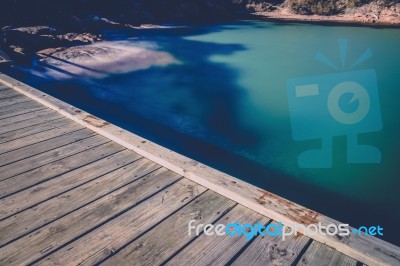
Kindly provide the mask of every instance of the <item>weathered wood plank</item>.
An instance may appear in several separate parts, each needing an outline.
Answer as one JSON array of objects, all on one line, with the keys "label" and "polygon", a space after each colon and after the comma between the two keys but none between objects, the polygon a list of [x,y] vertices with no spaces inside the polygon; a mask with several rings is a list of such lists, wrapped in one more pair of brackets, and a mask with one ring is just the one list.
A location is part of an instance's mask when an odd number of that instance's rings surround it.
[{"label": "weathered wood plank", "polygon": [[[0,198],[1,198],[40,183],[44,182],[68,172],[94,162],[100,159],[122,150],[122,147],[111,142],[104,145],[99,145],[107,141],[106,139],[90,138],[78,142],[79,146],[90,148],[74,155],[45,165],[43,166],[5,180],[0,183]],[[91,148],[94,144],[95,148]]]},{"label": "weathered wood plank", "polygon": [[[245,236],[228,236],[230,235],[219,236],[215,235],[209,236],[203,234],[197,238],[169,261],[166,265],[227,265],[234,256],[246,245],[247,241]],[[264,226],[270,219],[267,218],[241,205],[237,205],[234,209],[219,219],[215,224],[222,224],[226,225],[237,222],[241,224],[256,224],[259,222]]]},{"label": "weathered wood plank", "polygon": [[17,130],[6,133],[0,135],[0,144],[3,143],[18,139],[22,140],[21,139],[30,135],[50,130],[56,128],[58,128],[67,124],[74,123],[75,125],[77,124],[68,119],[61,117],[61,118],[44,122],[30,127]]},{"label": "weathered wood plank", "polygon": [[23,95],[19,95],[17,96],[1,100],[0,101],[0,108],[13,105],[19,103],[23,103],[27,102],[32,101],[31,99]]},{"label": "weathered wood plank", "polygon": [[19,95],[22,95],[14,90],[10,89],[3,89],[5,90],[0,90],[0,100],[11,97]]},{"label": "weathered wood plank", "polygon": [[[43,259],[40,264],[60,264],[70,263],[76,265],[80,263],[87,265],[92,265],[106,258],[131,239],[138,236],[146,230],[155,225],[170,214],[186,204],[205,191],[204,187],[199,186],[191,181],[184,179],[135,207],[127,212],[87,235],[81,238],[48,257]],[[187,215],[192,216],[197,214],[188,212]],[[205,195],[203,193],[196,201]],[[221,205],[226,205],[223,201]],[[85,250],[81,249],[85,246]]]},{"label": "weathered wood plank", "polygon": [[324,265],[331,266],[335,265],[348,266],[356,266],[357,262],[356,260],[345,255],[331,248],[314,240],[310,246],[304,254],[297,265],[317,266]]},{"label": "weathered wood plank", "polygon": [[11,88],[1,83],[0,84],[0,90],[4,90],[11,89]]},{"label": "weathered wood plank", "polygon": [[96,134],[84,139],[51,150],[13,163],[0,167],[0,181],[13,177],[26,172],[26,175],[30,175],[37,171],[35,170],[45,165],[73,155],[81,152],[88,149],[93,148],[111,141],[99,135]]},{"label": "weathered wood plank", "polygon": [[[133,183],[118,190],[109,195],[105,196],[86,206],[44,227],[39,229],[28,235],[2,248],[0,260],[0,264],[15,265],[26,265],[38,259],[52,251],[84,234],[95,227],[99,226],[120,215],[138,204],[139,207],[146,202],[140,204],[139,203],[155,193],[169,185],[177,180],[179,176],[169,171],[167,176],[164,173],[162,177],[156,176]],[[175,189],[174,191],[176,195],[171,195],[174,201],[192,198],[197,195],[197,190],[201,190],[201,188],[189,181],[185,181],[178,185],[179,190]],[[153,206],[161,205],[161,197],[165,195],[165,190],[170,190],[167,188],[162,192],[158,193],[157,201],[153,201]],[[150,210],[147,204],[142,215],[144,215]],[[179,206],[179,202],[174,204]],[[166,205],[161,207],[166,209]],[[134,230],[134,227],[128,229]],[[138,219],[142,218],[134,216]]]},{"label": "weathered wood plank", "polygon": [[[350,235],[343,237],[338,241],[338,237],[329,235],[327,234],[326,238],[322,238],[320,239],[325,240],[323,243],[361,262],[369,262],[368,265],[400,265],[400,247],[394,245],[388,242],[386,242],[376,237],[371,236],[367,236],[363,234],[360,235],[351,233]],[[337,224],[335,225],[341,224],[337,221],[325,216],[321,215],[318,220],[322,225]],[[341,244],[331,244],[326,239],[327,238],[334,239]],[[362,256],[358,255],[362,252]],[[349,229],[352,230],[351,226]]]},{"label": "weathered wood plank", "polygon": [[161,180],[160,173],[166,172],[166,169],[155,171],[161,167],[146,159],[143,158],[122,168],[116,170],[97,179],[87,183],[63,194],[33,207],[0,222],[0,247],[12,240],[31,232],[41,226],[67,214],[79,208],[120,188],[141,178],[146,179],[150,179],[157,175]]},{"label": "weathered wood plank", "polygon": [[[17,139],[8,141],[1,143],[0,148],[0,154],[6,153],[15,150],[37,143],[59,136],[67,134],[71,132],[79,130],[83,128],[75,123],[71,123],[70,121],[66,120],[60,120],[62,121],[56,120],[46,121],[46,123],[56,125],[56,127],[53,126],[52,130],[45,131],[19,138],[15,135],[10,138],[17,137]],[[4,134],[0,135],[0,142],[3,136],[9,136],[9,134]],[[41,123],[35,127],[40,129]],[[57,121],[59,126],[57,128]]]},{"label": "weathered wood plank", "polygon": [[87,129],[79,129],[79,130],[55,137],[48,140],[25,147],[9,152],[0,155],[0,167],[14,162],[19,161],[32,156],[48,151],[89,137],[94,135],[95,133]]},{"label": "weathered wood plank", "polygon": [[13,100],[22,98],[26,97],[26,96],[19,94],[14,94],[16,95],[12,95],[5,97],[1,98],[0,96],[0,106],[5,106],[9,105],[9,101],[13,101]]},{"label": "weathered wood plank", "polygon": [[6,88],[2,90],[0,90],[0,101],[4,100],[3,99],[19,96],[25,96],[20,93],[16,91],[11,88]]},{"label": "weathered wood plank", "polygon": [[48,109],[47,107],[41,105],[36,102],[32,101],[27,102],[15,104],[10,106],[2,107],[0,107],[0,119],[6,118],[31,112],[39,110]]},{"label": "weathered wood plank", "polygon": [[[298,234],[297,236],[290,235],[283,242],[281,236],[271,236],[267,235],[264,237],[259,237],[253,241],[233,263],[232,265],[242,266],[243,265],[291,265],[296,259],[302,250],[310,239],[303,235]],[[271,223],[275,225],[279,225],[276,221]]]},{"label": "weathered wood plank", "polygon": [[[34,118],[45,117],[52,115],[57,117],[60,118],[61,116],[57,113],[51,110],[47,109],[42,109],[35,111],[31,112],[21,115],[11,117],[2,119],[0,121],[0,127],[10,127],[10,125],[29,120]],[[31,125],[33,125],[37,124],[38,119]]]},{"label": "weathered wood plank", "polygon": [[[62,117],[58,113],[48,109],[43,109],[36,111],[27,113],[22,115],[19,115],[2,119],[0,121],[0,126],[2,127],[6,127],[13,124],[20,123],[24,121],[33,119],[34,118],[45,117],[51,115],[59,117]],[[31,125],[35,125],[36,121],[31,124]]]},{"label": "weathered wood plank", "polygon": [[[0,120],[0,134],[1,134],[28,127],[41,123],[52,120],[60,118],[59,114],[58,114],[54,112],[49,112],[49,111],[45,109],[46,110],[40,110],[36,112],[32,113],[32,117],[28,119],[25,119],[25,115],[3,119],[3,120]],[[9,120],[8,124],[2,123],[5,120],[19,118],[20,116],[23,120],[14,122]]]},{"label": "weathered wood plank", "polygon": [[[140,156],[127,150],[124,150],[90,164],[74,170],[45,182],[0,200],[2,207],[0,210],[0,221],[8,217],[25,209],[29,208],[58,195],[68,190],[72,189],[97,178],[133,162],[140,158]],[[120,149],[119,145],[117,145],[116,150]]]},{"label": "weathered wood plank", "polygon": [[[178,211],[154,228],[125,247],[109,259],[104,262],[104,265],[119,265],[125,262],[140,262],[141,265],[158,265],[164,261],[195,237],[194,235],[188,236],[188,224],[190,220],[195,220],[194,225],[201,223],[206,224],[212,223],[225,212],[232,208],[236,203],[227,199],[212,191],[208,191],[197,199]],[[113,241],[118,241],[118,245],[108,246],[119,248],[122,243],[130,239],[119,234],[118,239]],[[128,224],[121,228],[129,228],[136,223]],[[116,228],[112,231],[118,231]],[[89,264],[93,261],[90,259]],[[95,239],[100,239],[100,236]]]}]

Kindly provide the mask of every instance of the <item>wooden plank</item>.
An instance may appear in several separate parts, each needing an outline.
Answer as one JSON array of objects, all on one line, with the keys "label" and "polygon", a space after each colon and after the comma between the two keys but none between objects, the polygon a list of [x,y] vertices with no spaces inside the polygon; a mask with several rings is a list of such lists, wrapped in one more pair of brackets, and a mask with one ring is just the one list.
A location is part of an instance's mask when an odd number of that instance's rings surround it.
[{"label": "wooden plank", "polygon": [[29,102],[15,104],[10,106],[2,107],[0,107],[0,119],[1,119],[18,115],[42,109],[48,109],[48,108],[33,101],[29,101]]},{"label": "wooden plank", "polygon": [[[68,172],[94,162],[109,155],[113,154],[123,149],[122,147],[113,143],[108,143],[104,145],[99,145],[108,140],[103,139],[99,141],[92,138],[90,138],[85,141],[78,141],[84,147],[86,146],[88,149],[69,157],[47,164],[43,166],[5,180],[1,182],[0,193],[0,199],[6,196],[30,187],[44,182]],[[90,147],[96,144],[96,147],[92,148]],[[20,163],[24,165],[24,162]]]},{"label": "wooden plank", "polygon": [[26,96],[22,94],[20,94],[10,98],[4,99],[0,99],[0,110],[4,111],[4,110],[8,108],[12,108],[12,106],[16,104],[20,105],[24,103],[34,102],[37,104],[41,104],[37,102]]},{"label": "wooden plank", "polygon": [[345,255],[331,248],[314,240],[310,246],[302,257],[297,265],[319,266],[321,265],[334,266],[332,265],[351,266],[356,266],[358,261]]},{"label": "wooden plank", "polygon": [[23,103],[21,104],[26,104],[26,106],[20,106],[16,104],[14,109],[9,109],[0,113],[0,119],[3,119],[12,117],[26,114],[32,112],[34,112],[42,110],[47,110],[48,108],[41,106],[39,106],[31,105],[30,102],[26,102],[28,103]]},{"label": "wooden plank", "polygon": [[[25,147],[9,152],[0,155],[0,166],[3,166],[41,153],[72,143],[89,137],[94,135],[95,133],[89,130],[85,129],[81,129],[62,135],[52,138],[48,140]],[[49,133],[49,139],[51,136]]]},{"label": "wooden plank", "polygon": [[4,90],[11,89],[11,88],[1,83],[0,84],[0,90]]},{"label": "wooden plank", "polygon": [[29,176],[36,172],[36,169],[40,168],[48,164],[73,155],[97,146],[110,142],[109,140],[99,135],[96,134],[82,140],[71,143],[48,151],[7,165],[0,168],[0,181],[13,177],[18,175],[24,173]]},{"label": "wooden plank", "polygon": [[0,100],[11,97],[19,95],[22,95],[14,90],[10,89],[6,89],[4,90],[0,90]]},{"label": "wooden plank", "polygon": [[[323,243],[346,255],[351,257],[363,263],[368,262],[369,265],[400,265],[400,247],[394,245],[388,242],[386,242],[376,237],[350,233],[350,235],[339,238],[336,235],[332,236],[328,235],[325,237],[315,237],[315,239],[323,240]],[[339,222],[328,217],[321,215],[318,220],[323,225],[336,224],[338,227]],[[334,239],[339,242],[331,243]],[[352,231],[353,227],[349,227],[350,231]],[[362,256],[359,255],[361,252]]]},{"label": "wooden plank", "polygon": [[[51,130],[46,131],[20,138],[2,143],[0,147],[0,154],[10,152],[24,147],[60,136],[79,130],[84,129],[75,123],[71,123],[67,120],[63,120],[60,127],[56,127]],[[51,120],[45,122],[50,123],[52,121],[59,121],[57,120]],[[39,128],[41,127],[41,123],[35,127]],[[17,136],[13,136],[14,138]],[[3,134],[0,137],[1,140],[1,137]]]},{"label": "wooden plank", "polygon": [[[164,261],[195,237],[195,235],[188,235],[188,224],[190,220],[197,220],[192,224],[196,225],[200,223],[207,224],[212,223],[225,212],[237,204],[212,191],[208,191],[197,199],[176,212],[154,228],[131,243],[120,251],[118,251],[122,244],[135,236],[125,237],[118,233],[118,239],[113,239],[114,244],[107,247],[115,248],[116,254],[104,262],[104,265],[120,265],[127,262],[140,262],[141,265],[158,265]],[[137,224],[136,222],[123,224],[122,228],[128,229]],[[90,257],[88,261],[82,261],[91,265],[93,261]],[[105,232],[95,239],[101,239],[101,236],[107,234]],[[112,231],[119,231],[116,229],[122,227],[114,227]],[[127,221],[133,220],[126,217]]]},{"label": "wooden plank", "polygon": [[[0,134],[1,134],[28,127],[41,123],[53,120],[61,117],[58,114],[54,112],[50,112],[47,110],[40,110],[31,115],[35,116],[28,119],[24,119],[25,115],[25,114],[20,116],[14,117],[8,118],[1,120],[0,121]],[[4,120],[19,118],[20,117],[24,120],[12,122],[14,121],[9,121],[8,124],[3,124]]]},{"label": "wooden plank", "polygon": [[[211,168],[205,165],[160,146],[94,116],[35,89],[5,75],[0,74],[0,80],[8,86],[46,106],[53,109],[77,122],[139,154],[212,190],[226,197],[262,214],[268,213],[269,217],[284,224],[294,226],[297,222],[305,225],[316,224],[320,222],[323,227],[333,223],[339,226],[339,222],[307,208],[249,184],[245,182]],[[352,234],[347,237],[339,238],[325,234],[313,234],[313,239],[324,243],[363,263],[375,265],[400,264],[400,248],[374,237]],[[305,233],[301,227],[300,233]]]},{"label": "wooden plank", "polygon": [[160,174],[167,171],[165,168],[156,172],[155,170],[161,167],[146,159],[143,158],[122,168],[118,169],[95,180],[89,182],[57,197],[53,198],[25,211],[0,222],[0,247],[46,224],[54,220],[64,216],[84,206],[89,203],[141,178],[146,179],[151,179],[155,176],[161,180]]},{"label": "wooden plank", "polygon": [[0,101],[0,108],[4,107],[11,106],[18,103],[23,103],[27,102],[32,101],[31,99],[23,95],[19,95],[17,96],[1,100]]},{"label": "wooden plank", "polygon": [[[164,190],[125,213],[120,216],[79,239],[39,262],[41,264],[64,264],[66,263],[78,265],[78,264],[93,265],[115,252],[130,239],[138,236],[148,229],[154,226],[176,210],[180,208],[205,191],[204,187],[199,186],[191,181],[184,179]],[[200,195],[195,201],[205,197],[209,199],[210,193]],[[223,210],[228,200],[220,201]],[[194,213],[188,212],[185,214],[191,216],[196,216],[196,211]]]},{"label": "wooden plank", "polygon": [[[2,248],[0,260],[0,265],[26,265],[44,256],[50,252],[56,250],[61,246],[73,241],[75,239],[93,229],[104,224],[135,206],[145,204],[146,207],[142,210],[143,215],[150,211],[147,204],[141,202],[156,193],[156,197],[157,201],[152,200],[154,208],[160,204],[162,196],[168,198],[165,192],[171,188],[167,188],[158,194],[157,191],[161,190],[177,180],[179,176],[172,172],[168,171],[169,175],[157,176],[136,182],[99,199],[88,205],[52,223],[47,225],[20,239]],[[185,181],[176,186],[178,189],[173,190],[174,194],[168,195],[174,200],[170,202],[173,206],[181,206],[181,201],[185,199],[190,199],[197,196],[197,190],[201,190],[201,188],[189,181]],[[164,205],[159,209],[166,208],[170,210],[168,205]],[[136,227],[126,229],[126,233]],[[140,216],[134,218],[141,220]]]},{"label": "wooden plank", "polygon": [[[233,263],[232,265],[242,266],[243,265],[291,265],[296,259],[299,255],[302,250],[310,239],[303,235],[299,234],[296,236],[292,235],[287,237],[283,242],[281,236],[271,236],[267,235],[264,237],[259,237],[253,241]],[[279,224],[275,221],[271,223],[277,226]]]},{"label": "wooden plank", "polygon": [[4,97],[1,97],[0,95],[0,106],[7,106],[9,101],[14,99],[25,98],[27,97],[25,96],[17,93],[17,94],[12,95]]},{"label": "wooden plank", "polygon": [[[203,233],[191,243],[170,260],[166,265],[227,265],[236,254],[248,243],[245,236],[231,236],[227,235],[221,236],[214,235],[208,236]],[[222,224],[226,225],[237,222],[241,224],[249,224],[253,225],[259,222],[264,225],[271,220],[241,205],[237,205],[234,209],[219,219],[215,224]]]},{"label": "wooden plank", "polygon": [[[42,202],[58,195],[64,192],[77,187],[81,185],[133,162],[142,157],[128,150],[124,150],[117,153],[80,168],[74,170],[45,182],[0,200],[2,207],[0,210],[0,221],[14,214],[36,205]],[[122,148],[118,145],[114,144],[116,150]]]},{"label": "wooden plank", "polygon": [[[13,124],[20,122],[29,120],[34,118],[45,117],[50,115],[51,114],[54,116],[60,117],[60,115],[50,109],[43,109],[31,112],[22,115],[5,118],[0,120],[0,127],[8,127]],[[37,124],[35,121],[34,123],[30,125],[34,125]]]},{"label": "wooden plank", "polygon": [[1,90],[0,93],[0,103],[5,101],[6,99],[16,97],[26,96],[11,88],[6,88],[8,89]]},{"label": "wooden plank", "polygon": [[0,134],[0,144],[18,139],[22,141],[24,137],[25,140],[27,138],[26,137],[34,134],[39,133],[53,129],[58,128],[71,123],[77,124],[67,118],[61,117],[58,119],[52,120],[41,123],[30,127],[17,130],[2,134]]}]

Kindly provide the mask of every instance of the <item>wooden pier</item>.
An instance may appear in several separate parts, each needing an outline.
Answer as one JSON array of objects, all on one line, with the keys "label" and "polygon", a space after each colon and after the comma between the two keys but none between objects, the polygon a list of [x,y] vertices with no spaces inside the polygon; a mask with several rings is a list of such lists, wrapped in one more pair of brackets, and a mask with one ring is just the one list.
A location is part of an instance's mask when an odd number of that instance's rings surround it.
[{"label": "wooden pier", "polygon": [[[33,99],[39,96],[39,92],[1,75],[0,86],[0,265],[79,265],[103,264],[108,265],[227,265],[356,265],[360,262],[372,265],[400,265],[399,248],[379,240],[374,252],[365,251],[365,255],[360,255],[365,248],[363,244],[347,239],[348,249],[324,244],[303,235],[292,236],[284,241],[277,237],[258,236],[249,241],[242,236],[207,236],[203,233],[198,236],[188,234],[188,222],[195,219],[195,224],[212,224],[236,222],[254,224],[260,221],[265,225],[278,222],[250,208],[251,204],[232,200],[219,191],[193,181],[179,173],[170,170],[151,159],[121,145],[112,139],[94,132],[106,124],[91,116],[86,116],[87,127],[67,117],[62,112],[71,112],[68,108],[52,109]],[[32,98],[20,93],[23,89],[27,94],[32,93]],[[47,100],[51,96],[41,94]]]}]

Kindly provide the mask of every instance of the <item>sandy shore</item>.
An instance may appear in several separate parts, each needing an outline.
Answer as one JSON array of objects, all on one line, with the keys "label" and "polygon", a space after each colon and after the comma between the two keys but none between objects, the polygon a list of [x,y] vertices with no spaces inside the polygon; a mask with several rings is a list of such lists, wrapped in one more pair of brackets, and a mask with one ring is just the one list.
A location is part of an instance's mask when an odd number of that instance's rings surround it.
[{"label": "sandy shore", "polygon": [[258,12],[254,14],[263,17],[266,19],[271,20],[304,22],[326,24],[338,24],[357,25],[380,26],[400,27],[400,4],[398,4],[389,8],[380,8],[374,5],[369,5],[355,9],[346,11],[345,14],[331,16],[311,15],[301,15],[292,13],[288,7],[277,7],[276,11],[264,12]]}]

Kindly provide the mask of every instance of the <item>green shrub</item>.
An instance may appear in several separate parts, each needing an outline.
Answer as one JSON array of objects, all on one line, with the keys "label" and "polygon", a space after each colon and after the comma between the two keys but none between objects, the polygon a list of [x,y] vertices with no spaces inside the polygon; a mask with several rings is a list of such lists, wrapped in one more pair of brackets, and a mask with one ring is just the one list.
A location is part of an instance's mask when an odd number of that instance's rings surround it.
[{"label": "green shrub", "polygon": [[309,15],[315,14],[322,15],[334,15],[343,12],[346,8],[350,8],[359,7],[369,3],[374,2],[381,6],[388,6],[392,5],[396,3],[400,3],[400,0],[347,0],[343,1],[331,0],[286,0],[287,4],[291,8],[293,12],[300,14]]},{"label": "green shrub", "polygon": [[322,15],[332,15],[337,14],[341,12],[341,10],[336,4],[337,1],[333,0],[287,0],[288,4],[291,9],[296,13],[307,15],[315,14]]}]

